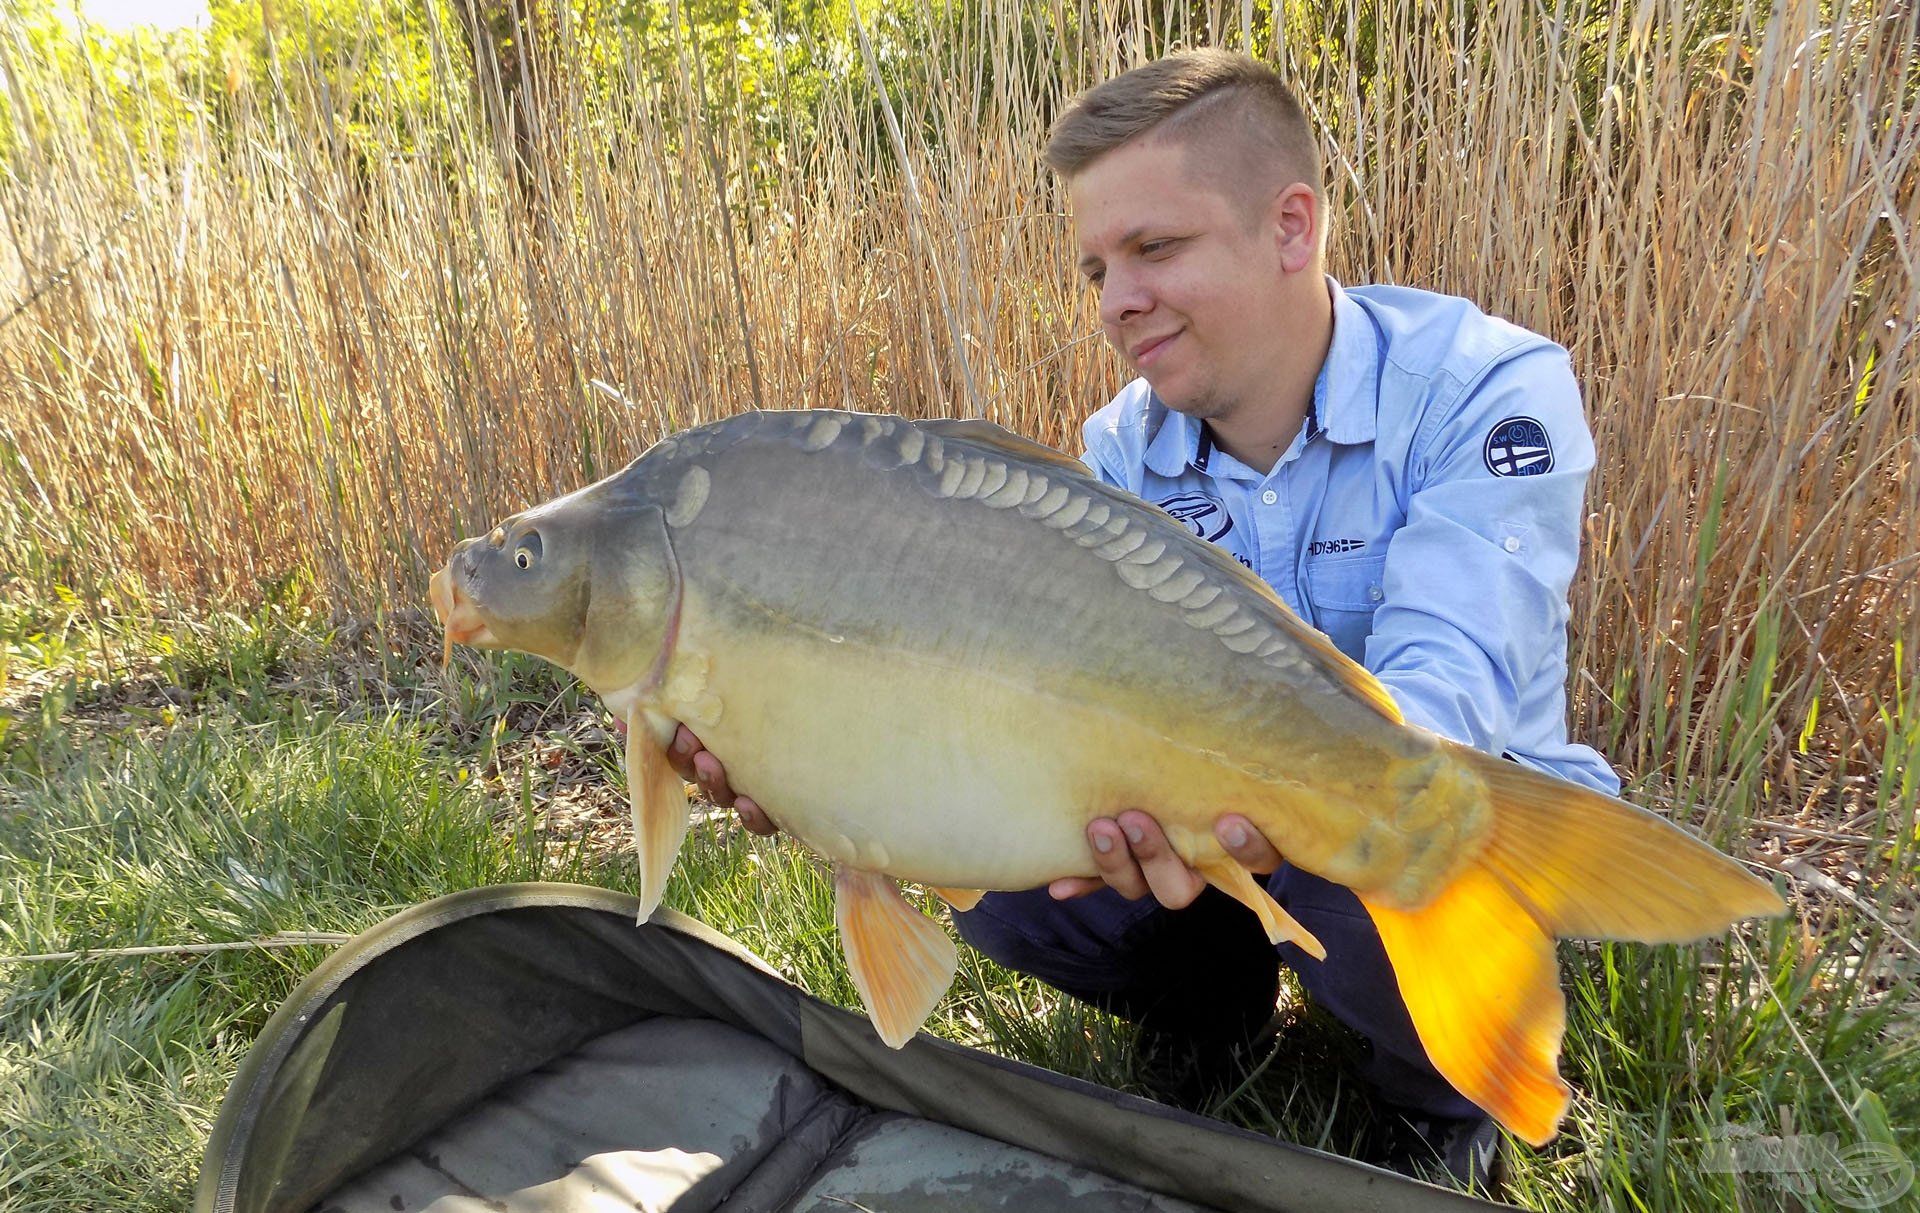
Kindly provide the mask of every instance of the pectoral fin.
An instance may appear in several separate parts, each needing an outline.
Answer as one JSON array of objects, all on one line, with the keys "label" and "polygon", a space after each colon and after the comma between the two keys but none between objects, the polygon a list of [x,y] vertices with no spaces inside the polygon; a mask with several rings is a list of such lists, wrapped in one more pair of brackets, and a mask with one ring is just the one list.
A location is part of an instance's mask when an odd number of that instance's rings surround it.
[{"label": "pectoral fin", "polygon": [[936,886],[928,886],[930,890],[938,896],[956,911],[965,912],[974,909],[985,895],[984,890],[951,888]]},{"label": "pectoral fin", "polygon": [[640,902],[639,921],[644,923],[659,905],[678,854],[688,830],[689,810],[684,784],[669,762],[665,750],[648,724],[645,713],[636,707],[628,715],[626,770],[639,865]]},{"label": "pectoral fin", "polygon": [[1229,857],[1222,857],[1197,864],[1196,869],[1209,883],[1242,903],[1258,916],[1272,943],[1293,942],[1317,960],[1326,960],[1326,950],[1318,939],[1276,902],[1261,883],[1243,866]]},{"label": "pectoral fin", "polygon": [[899,1049],[909,1041],[949,987],[957,967],[957,949],[941,927],[909,904],[891,877],[836,864],[834,869],[837,919],[852,979],[884,1044]]}]

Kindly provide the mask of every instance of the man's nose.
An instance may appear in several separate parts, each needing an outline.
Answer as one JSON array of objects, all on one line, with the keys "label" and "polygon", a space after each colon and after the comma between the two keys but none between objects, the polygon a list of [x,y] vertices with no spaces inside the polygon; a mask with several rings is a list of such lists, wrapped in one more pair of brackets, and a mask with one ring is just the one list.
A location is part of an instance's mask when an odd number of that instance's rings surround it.
[{"label": "man's nose", "polygon": [[1108,267],[1100,289],[1099,310],[1102,324],[1110,327],[1116,326],[1149,309],[1153,303],[1140,278],[1115,267]]}]

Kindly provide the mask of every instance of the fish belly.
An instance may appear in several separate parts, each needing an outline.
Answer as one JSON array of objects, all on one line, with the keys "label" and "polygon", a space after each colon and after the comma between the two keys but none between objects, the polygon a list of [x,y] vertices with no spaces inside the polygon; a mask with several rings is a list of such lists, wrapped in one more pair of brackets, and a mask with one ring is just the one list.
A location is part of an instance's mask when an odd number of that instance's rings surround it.
[{"label": "fish belly", "polygon": [[[724,762],[732,786],[755,799],[783,829],[831,859],[906,879],[950,887],[1023,890],[1062,876],[1095,874],[1084,830],[1089,821],[1134,807],[1154,813],[1176,847],[1190,858],[1219,853],[1211,838],[1211,820],[1228,811],[1276,821],[1296,790],[1262,781],[1155,730],[1152,720],[1059,697],[991,669],[964,668],[845,642],[737,634],[706,643],[705,719],[688,720],[706,747]],[[691,704],[667,704],[670,713],[698,714]]]}]

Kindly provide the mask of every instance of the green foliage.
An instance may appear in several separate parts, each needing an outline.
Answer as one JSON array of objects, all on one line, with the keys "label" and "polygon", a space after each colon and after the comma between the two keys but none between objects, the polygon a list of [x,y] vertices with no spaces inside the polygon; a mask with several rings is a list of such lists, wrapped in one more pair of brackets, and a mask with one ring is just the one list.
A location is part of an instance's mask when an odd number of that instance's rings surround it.
[{"label": "green foliage", "polygon": [[458,55],[448,62],[446,44],[455,24],[452,12],[443,0],[421,3],[410,0],[283,0],[266,7],[257,0],[209,0],[211,22],[200,48],[201,94],[215,110],[216,129],[232,127],[235,107],[253,94],[283,93],[295,103],[316,106],[332,117],[340,137],[361,154],[410,154],[438,123],[436,81],[450,72],[460,80]]},{"label": "green foliage", "polygon": [[[67,692],[43,697],[34,729],[38,760],[0,763],[0,956],[254,940],[281,932],[356,932],[411,902],[474,885],[537,878],[619,883],[578,848],[551,848],[517,797],[459,775],[445,732],[419,715],[335,710],[312,688],[284,679],[282,662],[320,638],[310,622],[270,609],[211,626],[163,655],[171,674],[204,682],[188,703],[112,721]],[[72,1209],[176,1210],[185,1207],[210,1118],[248,1043],[301,976],[325,957],[323,946],[0,963],[0,1206],[14,1211]],[[97,639],[85,630],[58,626],[12,639],[16,662],[64,673],[64,685],[87,685],[75,672],[103,668]],[[159,636],[114,647],[167,650]]]},{"label": "green foliage", "polygon": [[[87,128],[95,158],[104,165],[124,164],[131,153],[142,153],[165,159],[176,151],[182,126],[192,117],[181,86],[199,64],[202,50],[199,35],[192,30],[158,31],[147,27],[120,33],[95,24],[75,24],[70,6],[55,0],[3,0],[0,11],[14,40],[0,47],[0,73],[11,86],[0,89],[0,168],[18,174],[22,155],[51,125],[51,106],[85,104],[90,118]],[[21,86],[23,72],[67,82],[64,92]]]},{"label": "green foliage", "polygon": [[[589,65],[581,96],[613,117],[644,106],[647,120],[669,132],[668,145],[706,157],[708,136],[721,140],[713,152],[761,198],[786,174],[794,172],[826,130],[855,130],[863,157],[891,163],[895,152],[884,131],[882,88],[896,107],[913,107],[915,133],[923,144],[937,143],[942,127],[925,103],[941,96],[938,41],[954,24],[964,26],[966,4],[921,4],[911,0],[870,0],[856,7],[847,0],[619,0],[572,0],[570,22],[548,22],[539,32],[555,40],[554,61]],[[877,82],[859,47],[861,28],[873,49]],[[738,136],[741,145],[730,147],[716,131]],[[697,112],[689,112],[686,98],[698,98]]]},{"label": "green foliage", "polygon": [[[941,40],[966,35],[978,3],[871,0],[857,10],[879,70],[877,82],[862,56],[851,0],[564,0],[527,6],[502,0],[277,0],[211,0],[206,30],[112,32],[94,24],[76,30],[51,0],[11,0],[21,55],[46,87],[0,90],[0,163],[11,163],[26,132],[49,126],[45,108],[55,100],[107,108],[113,120],[95,124],[102,164],[123,163],[128,140],[154,165],[166,164],[190,131],[232,148],[256,124],[298,113],[320,115],[342,152],[360,159],[431,154],[462,119],[489,114],[499,138],[523,140],[516,155],[532,155],[533,109],[559,94],[585,109],[580,129],[608,135],[637,112],[672,135],[668,143],[705,155],[703,132],[736,132],[746,143],[716,152],[761,191],[806,154],[836,111],[855,114],[871,153],[887,161],[894,155],[881,118],[883,88],[921,145],[936,145],[944,128],[931,104],[942,95]],[[1043,19],[1037,16],[1017,57],[981,56],[980,73],[1037,70]],[[1149,20],[1153,44],[1170,42],[1159,25]],[[21,97],[38,109],[20,114]]]},{"label": "green foliage", "polygon": [[0,164],[17,166],[25,144],[53,126],[49,106],[84,106],[101,166],[171,165],[183,140],[202,137],[229,148],[248,133],[250,124],[289,110],[318,112],[345,150],[364,158],[413,153],[447,122],[445,84],[463,85],[468,57],[453,42],[458,30],[447,3],[406,0],[277,0],[210,0],[207,27],[165,30],[143,25],[124,32],[74,20],[59,0],[9,0],[15,75],[32,74],[0,93]]}]

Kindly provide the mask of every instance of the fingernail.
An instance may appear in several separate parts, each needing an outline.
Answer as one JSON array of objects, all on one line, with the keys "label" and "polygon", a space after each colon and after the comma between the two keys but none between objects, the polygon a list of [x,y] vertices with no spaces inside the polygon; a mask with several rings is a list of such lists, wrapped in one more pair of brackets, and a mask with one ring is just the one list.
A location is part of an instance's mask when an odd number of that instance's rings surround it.
[{"label": "fingernail", "polygon": [[1113,840],[1106,833],[1096,833],[1093,837],[1093,844],[1096,850],[1102,854],[1109,853],[1113,846]]},{"label": "fingernail", "polygon": [[677,738],[674,743],[673,749],[675,753],[683,756],[691,752],[692,748],[691,742],[684,738]]},{"label": "fingernail", "polygon": [[1143,832],[1138,826],[1129,826],[1125,828],[1125,833],[1129,841],[1134,844],[1139,844],[1144,838]]},{"label": "fingernail", "polygon": [[1224,839],[1228,846],[1236,848],[1244,847],[1249,841],[1244,827],[1236,823],[1227,825],[1222,832]]}]

